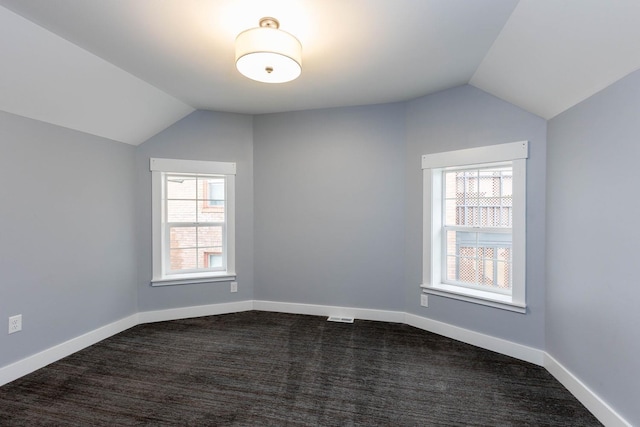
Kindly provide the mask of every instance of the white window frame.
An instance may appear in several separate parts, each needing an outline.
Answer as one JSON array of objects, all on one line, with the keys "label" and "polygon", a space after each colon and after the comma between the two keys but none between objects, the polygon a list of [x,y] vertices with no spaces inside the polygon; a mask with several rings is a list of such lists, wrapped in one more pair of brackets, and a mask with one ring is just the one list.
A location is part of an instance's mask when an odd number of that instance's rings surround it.
[{"label": "white window frame", "polygon": [[[164,286],[235,280],[236,276],[235,267],[235,186],[236,164],[232,162],[222,162],[187,160],[150,158],[150,167],[152,178],[152,286]],[[167,249],[165,227],[164,190],[164,175],[171,173],[198,174],[224,175],[226,184],[225,205],[226,222],[225,241],[223,245],[223,257],[226,261],[226,269],[219,271],[211,271],[169,274],[165,253]]]},{"label": "white window frame", "polygon": [[[421,287],[424,293],[456,299],[526,314],[526,160],[528,156],[528,141],[516,142],[426,155],[422,155],[423,183],[423,275]],[[513,175],[512,250],[512,289],[511,296],[444,283],[443,278],[443,220],[442,209],[443,187],[443,172],[449,168],[472,167],[483,167],[511,162]]]}]

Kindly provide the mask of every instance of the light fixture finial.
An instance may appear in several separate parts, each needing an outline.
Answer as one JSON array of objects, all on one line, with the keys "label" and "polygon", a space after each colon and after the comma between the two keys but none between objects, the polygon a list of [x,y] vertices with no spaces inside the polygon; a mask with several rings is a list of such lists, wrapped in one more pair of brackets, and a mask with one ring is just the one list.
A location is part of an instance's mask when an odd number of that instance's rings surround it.
[{"label": "light fixture finial", "polygon": [[268,28],[279,29],[279,22],[277,19],[270,17],[265,17],[259,20],[259,26],[264,28],[264,27]]}]

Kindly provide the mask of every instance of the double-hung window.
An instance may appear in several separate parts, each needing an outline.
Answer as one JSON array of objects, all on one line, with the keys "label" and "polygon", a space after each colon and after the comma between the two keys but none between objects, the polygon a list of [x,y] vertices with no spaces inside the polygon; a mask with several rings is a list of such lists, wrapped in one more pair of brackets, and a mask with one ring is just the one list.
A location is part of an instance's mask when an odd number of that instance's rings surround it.
[{"label": "double-hung window", "polygon": [[422,163],[424,182],[424,228],[423,291],[428,293],[487,305],[519,312],[526,312],[525,272],[526,162],[528,155],[528,142],[518,142],[422,156]]},{"label": "double-hung window", "polygon": [[209,282],[214,281],[233,280],[235,276],[235,229],[234,225],[235,191],[235,163],[165,159],[151,158],[150,163],[152,178],[153,278],[151,283],[155,286]]}]

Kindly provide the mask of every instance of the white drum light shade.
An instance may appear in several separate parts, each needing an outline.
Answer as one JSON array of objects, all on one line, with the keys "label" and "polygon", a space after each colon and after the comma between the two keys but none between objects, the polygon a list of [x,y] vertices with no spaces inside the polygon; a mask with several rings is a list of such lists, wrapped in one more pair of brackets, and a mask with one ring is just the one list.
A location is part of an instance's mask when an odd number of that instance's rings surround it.
[{"label": "white drum light shade", "polygon": [[271,83],[283,83],[296,79],[301,73],[302,60],[301,59],[302,47],[299,41],[292,35],[279,29],[279,22],[273,18],[262,18],[260,22],[260,27],[247,30],[239,34],[236,39],[236,66],[239,72],[249,78],[260,82]]}]

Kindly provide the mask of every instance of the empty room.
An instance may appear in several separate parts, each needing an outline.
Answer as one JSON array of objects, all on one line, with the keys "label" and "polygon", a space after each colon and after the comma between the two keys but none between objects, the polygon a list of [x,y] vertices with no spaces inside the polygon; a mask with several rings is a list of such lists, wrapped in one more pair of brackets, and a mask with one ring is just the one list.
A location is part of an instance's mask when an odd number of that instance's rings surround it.
[{"label": "empty room", "polygon": [[637,263],[640,169],[634,162],[640,158],[640,5],[636,0],[83,0],[0,0],[0,326],[0,426],[74,425],[331,426],[501,425],[640,426],[640,311],[633,305],[640,297]]}]

